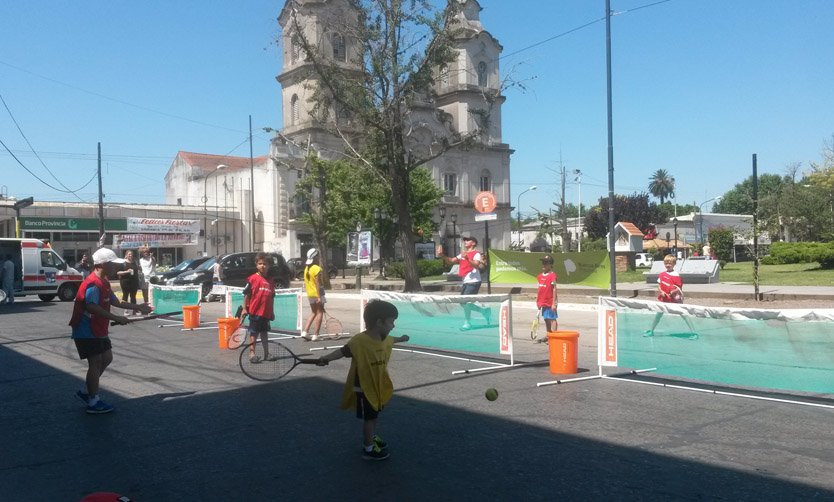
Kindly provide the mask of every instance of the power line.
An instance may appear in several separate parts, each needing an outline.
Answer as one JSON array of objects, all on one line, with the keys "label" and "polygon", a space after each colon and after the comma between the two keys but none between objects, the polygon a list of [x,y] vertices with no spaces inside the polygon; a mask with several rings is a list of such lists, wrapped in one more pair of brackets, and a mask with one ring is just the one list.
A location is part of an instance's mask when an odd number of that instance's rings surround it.
[{"label": "power line", "polygon": [[20,166],[35,178],[43,184],[52,189],[58,192],[65,193],[74,193],[80,191],[92,182],[96,175],[95,174],[81,187],[77,191],[65,190],[61,189],[53,186],[39,177],[38,175],[33,172],[27,167],[15,156],[4,142],[0,139],[0,145],[2,145],[5,149],[14,159]]}]

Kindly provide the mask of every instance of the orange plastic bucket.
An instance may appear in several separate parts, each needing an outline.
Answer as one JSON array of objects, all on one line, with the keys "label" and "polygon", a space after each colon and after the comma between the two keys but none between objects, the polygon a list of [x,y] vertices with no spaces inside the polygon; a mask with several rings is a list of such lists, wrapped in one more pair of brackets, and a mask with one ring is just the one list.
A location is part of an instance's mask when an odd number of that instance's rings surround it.
[{"label": "orange plastic bucket", "polygon": [[228,349],[229,340],[237,329],[240,323],[240,319],[236,317],[232,317],[228,318],[218,318],[218,340],[220,349]]},{"label": "orange plastic bucket", "polygon": [[194,306],[182,306],[183,316],[184,328],[189,329],[198,328],[200,325],[200,305]]},{"label": "orange plastic bucket", "polygon": [[557,331],[555,332],[548,332],[549,358],[549,364],[550,372],[556,374],[575,374],[578,370],[578,344],[579,332],[573,331]]}]

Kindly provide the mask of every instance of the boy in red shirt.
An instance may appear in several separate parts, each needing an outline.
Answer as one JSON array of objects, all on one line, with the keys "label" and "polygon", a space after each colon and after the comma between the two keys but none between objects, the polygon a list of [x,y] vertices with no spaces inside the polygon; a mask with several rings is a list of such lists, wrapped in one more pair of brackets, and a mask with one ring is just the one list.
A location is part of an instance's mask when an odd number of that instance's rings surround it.
[{"label": "boy in red shirt", "polygon": [[[664,264],[666,271],[660,273],[658,277],[658,295],[657,300],[664,303],[683,303],[682,282],[682,278],[675,269],[677,258],[673,255],[669,254],[664,257]],[[662,311],[656,313],[651,328],[645,331],[643,336],[649,337],[654,336],[654,331],[662,318],[664,313]],[[689,330],[688,335],[692,338],[697,338],[698,336],[695,332],[694,327],[690,319],[685,316],[681,316]]]},{"label": "boy in red shirt", "polygon": [[[537,307],[546,323],[546,331],[549,332],[558,330],[558,316],[557,275],[552,269],[554,261],[551,255],[546,255],[541,258],[542,266],[542,273],[537,276],[538,283],[537,302]],[[539,343],[547,342],[546,334],[545,337],[535,340]]]},{"label": "boy in red shirt", "polygon": [[269,322],[274,319],[273,303],[276,284],[273,278],[268,276],[268,270],[271,259],[266,253],[257,253],[256,258],[256,273],[247,278],[247,283],[243,290],[244,300],[242,315],[249,315],[249,332],[252,339],[249,348],[250,362],[257,364],[261,362],[261,358],[255,354],[254,347],[260,335],[264,350],[264,357],[269,361],[268,344],[268,333],[271,327]]}]

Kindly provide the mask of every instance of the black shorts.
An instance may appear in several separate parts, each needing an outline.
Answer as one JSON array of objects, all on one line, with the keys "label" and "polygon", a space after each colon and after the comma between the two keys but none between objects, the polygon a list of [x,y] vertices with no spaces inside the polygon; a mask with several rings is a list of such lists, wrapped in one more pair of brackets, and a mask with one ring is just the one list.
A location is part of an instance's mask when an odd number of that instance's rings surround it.
[{"label": "black shorts", "polygon": [[73,339],[79,355],[80,359],[87,359],[88,357],[102,354],[112,349],[112,346],[109,337],[103,338],[81,339]]},{"label": "black shorts", "polygon": [[270,323],[270,319],[261,316],[253,315],[249,315],[249,333],[254,334],[264,333],[270,331],[271,328]]},{"label": "black shorts", "polygon": [[379,411],[375,410],[362,392],[356,392],[356,417],[365,420],[375,420],[378,416],[381,409]]}]

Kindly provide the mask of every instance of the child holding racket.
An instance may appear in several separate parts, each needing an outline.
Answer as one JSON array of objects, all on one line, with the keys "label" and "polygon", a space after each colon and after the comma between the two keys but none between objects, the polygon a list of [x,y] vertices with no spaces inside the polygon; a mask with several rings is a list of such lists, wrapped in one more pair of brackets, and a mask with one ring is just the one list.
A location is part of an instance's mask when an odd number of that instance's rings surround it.
[{"label": "child holding racket", "polygon": [[[537,307],[546,323],[546,331],[549,332],[558,330],[558,316],[557,275],[552,269],[554,261],[551,255],[546,255],[541,258],[542,266],[542,273],[537,276],[538,283],[537,302]],[[535,340],[539,343],[547,342],[546,334],[545,337]]]},{"label": "child holding racket", "polygon": [[[683,303],[682,280],[681,276],[674,269],[677,261],[675,256],[671,254],[667,254],[664,258],[664,264],[666,271],[660,273],[658,279],[658,301],[666,303]],[[644,332],[644,336],[654,336],[654,331],[663,316],[663,312],[658,312],[655,316],[652,327]],[[694,334],[694,328],[688,317],[682,316],[691,333]]]},{"label": "child holding racket", "polygon": [[388,336],[394,327],[394,322],[398,316],[398,310],[392,303],[372,299],[366,306],[363,314],[366,330],[354,336],[341,348],[321,357],[318,364],[325,365],[331,361],[345,357],[351,358],[351,363],[344,389],[341,404],[342,409],[355,408],[357,417],[363,420],[363,443],[362,458],[368,460],[383,460],[388,458],[387,444],[376,433],[377,417],[393,394],[393,385],[387,369],[394,343],[409,341],[408,335],[397,337]]},{"label": "child holding racket", "polygon": [[268,272],[271,259],[266,253],[261,252],[256,255],[256,273],[248,277],[243,292],[244,298],[242,315],[249,315],[249,331],[251,338],[249,348],[250,362],[256,364],[261,362],[261,357],[255,354],[255,345],[260,337],[264,350],[264,358],[269,360],[268,333],[271,327],[269,322],[274,319],[273,303],[276,284],[275,280],[269,276]]},{"label": "child holding racket", "polygon": [[107,263],[124,263],[124,259],[119,259],[111,249],[102,248],[93,253],[93,270],[80,285],[74,301],[72,317],[69,323],[72,328],[72,338],[81,359],[87,359],[88,369],[86,376],[86,392],[80,390],[75,394],[87,404],[86,412],[90,414],[102,414],[112,412],[115,408],[99,398],[99,383],[101,375],[112,361],[112,346],[109,337],[109,322],[113,321],[118,324],[129,324],[131,319],[111,313],[111,306],[125,309],[136,310],[147,315],[153,308],[146,303],[140,305],[119,301],[113,292],[104,269]]}]

